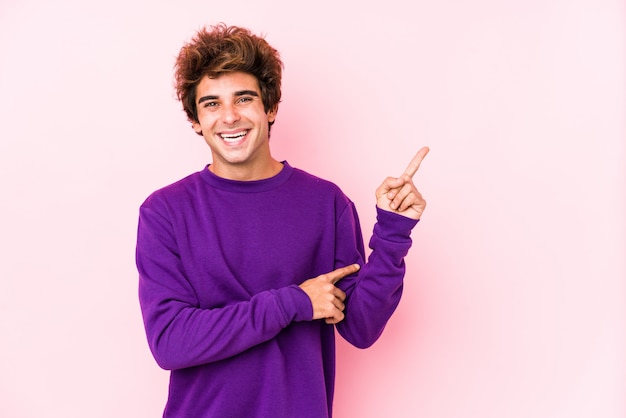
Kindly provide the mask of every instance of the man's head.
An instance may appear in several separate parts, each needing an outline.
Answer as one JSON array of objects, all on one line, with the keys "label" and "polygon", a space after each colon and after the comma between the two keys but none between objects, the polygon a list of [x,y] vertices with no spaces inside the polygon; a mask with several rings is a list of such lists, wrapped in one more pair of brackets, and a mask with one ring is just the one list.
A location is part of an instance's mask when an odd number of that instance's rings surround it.
[{"label": "man's head", "polygon": [[241,72],[250,74],[256,78],[260,89],[265,112],[276,111],[281,97],[281,80],[283,64],[280,59],[278,51],[272,47],[262,38],[251,33],[248,29],[220,24],[209,29],[203,28],[187,43],[182,47],[175,64],[175,85],[178,98],[181,102],[189,120],[193,122],[198,122],[196,99],[196,89],[201,80],[206,76],[214,78],[226,73]]}]

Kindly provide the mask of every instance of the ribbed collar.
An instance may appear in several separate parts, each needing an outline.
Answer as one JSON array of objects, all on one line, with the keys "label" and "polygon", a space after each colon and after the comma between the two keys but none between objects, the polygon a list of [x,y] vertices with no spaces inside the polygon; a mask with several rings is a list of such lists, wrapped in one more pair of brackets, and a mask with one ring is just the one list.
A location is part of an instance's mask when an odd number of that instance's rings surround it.
[{"label": "ribbed collar", "polygon": [[284,166],[280,172],[274,176],[266,179],[250,181],[241,181],[222,178],[216,175],[208,169],[209,164],[200,172],[201,178],[210,185],[217,188],[229,191],[243,193],[254,193],[267,191],[278,187],[282,185],[290,178],[294,171],[293,167],[290,166],[287,161],[282,161],[283,167]]}]

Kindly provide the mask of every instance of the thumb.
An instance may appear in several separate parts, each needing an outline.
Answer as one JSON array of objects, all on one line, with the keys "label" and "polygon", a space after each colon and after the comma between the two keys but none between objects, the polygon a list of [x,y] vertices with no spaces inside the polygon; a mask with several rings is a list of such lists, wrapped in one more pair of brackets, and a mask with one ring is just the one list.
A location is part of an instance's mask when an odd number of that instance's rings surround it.
[{"label": "thumb", "polygon": [[351,265],[339,268],[327,274],[327,278],[328,278],[330,283],[334,284],[343,278],[356,272],[361,268],[358,264],[353,264]]}]

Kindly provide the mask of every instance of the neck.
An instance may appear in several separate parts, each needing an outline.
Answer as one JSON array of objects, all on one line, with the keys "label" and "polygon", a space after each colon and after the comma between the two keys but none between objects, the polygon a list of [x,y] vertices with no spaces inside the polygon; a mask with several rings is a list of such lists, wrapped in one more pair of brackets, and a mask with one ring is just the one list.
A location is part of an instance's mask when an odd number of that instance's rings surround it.
[{"label": "neck", "polygon": [[268,161],[268,163],[261,166],[256,165],[250,167],[244,164],[240,166],[234,165],[223,166],[214,162],[208,168],[211,172],[220,177],[231,180],[242,181],[252,181],[270,178],[278,174],[283,169],[283,164],[273,158]]}]

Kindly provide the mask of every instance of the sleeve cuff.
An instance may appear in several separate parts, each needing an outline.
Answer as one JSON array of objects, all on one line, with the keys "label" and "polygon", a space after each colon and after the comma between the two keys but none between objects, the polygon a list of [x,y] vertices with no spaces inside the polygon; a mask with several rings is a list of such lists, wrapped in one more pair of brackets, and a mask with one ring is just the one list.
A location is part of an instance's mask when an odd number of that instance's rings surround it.
[{"label": "sleeve cuff", "polygon": [[313,309],[308,295],[297,285],[293,285],[273,291],[275,295],[278,299],[283,311],[290,322],[294,321],[298,322],[303,321],[310,321],[313,317]]},{"label": "sleeve cuff", "polygon": [[410,236],[412,229],[416,226],[419,221],[388,211],[376,207],[377,213],[377,223],[375,226],[375,232],[378,237],[386,241],[399,242],[403,242],[410,241]]}]

